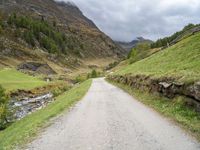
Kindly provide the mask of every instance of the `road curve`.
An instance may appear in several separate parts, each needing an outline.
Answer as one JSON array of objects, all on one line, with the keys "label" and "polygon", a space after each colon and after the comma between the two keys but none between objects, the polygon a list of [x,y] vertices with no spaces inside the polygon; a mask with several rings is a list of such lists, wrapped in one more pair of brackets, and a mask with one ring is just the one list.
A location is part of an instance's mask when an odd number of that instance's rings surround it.
[{"label": "road curve", "polygon": [[91,87],[85,97],[69,112],[61,116],[49,127],[44,130],[38,138],[27,146],[27,149],[34,150],[200,150],[200,144],[193,138],[187,134],[181,129],[149,108],[145,106],[126,93],[122,90],[108,83],[102,78],[98,79],[94,79]]}]

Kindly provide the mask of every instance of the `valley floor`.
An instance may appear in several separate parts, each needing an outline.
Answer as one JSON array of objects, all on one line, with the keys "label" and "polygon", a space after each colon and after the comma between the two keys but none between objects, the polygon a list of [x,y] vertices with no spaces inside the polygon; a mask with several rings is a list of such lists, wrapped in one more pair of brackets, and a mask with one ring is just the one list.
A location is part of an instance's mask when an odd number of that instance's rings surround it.
[{"label": "valley floor", "polygon": [[51,150],[57,149],[62,150],[66,149],[71,150],[112,150],[110,149],[119,150],[154,150],[158,149],[167,150],[195,150],[200,149],[200,144],[192,137],[186,133],[172,122],[161,116],[156,112],[139,102],[122,90],[106,82],[103,78],[98,79],[94,79],[90,89],[86,95],[68,114],[64,114],[55,121],[55,123],[46,129],[37,139],[27,146],[27,149],[34,150]]}]

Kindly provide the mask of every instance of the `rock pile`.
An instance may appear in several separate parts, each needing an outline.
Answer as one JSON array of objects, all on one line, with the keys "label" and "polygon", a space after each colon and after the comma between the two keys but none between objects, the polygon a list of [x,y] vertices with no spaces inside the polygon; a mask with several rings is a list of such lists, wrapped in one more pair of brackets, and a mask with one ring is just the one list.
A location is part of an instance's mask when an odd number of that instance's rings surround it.
[{"label": "rock pile", "polygon": [[11,116],[8,120],[11,122],[18,120],[19,120],[32,113],[36,111],[45,107],[55,99],[53,99],[53,95],[52,93],[48,93],[46,94],[45,94],[38,96],[32,98],[26,97],[22,99],[18,100],[14,98],[11,99],[9,104],[9,108],[12,113],[12,118]]},{"label": "rock pile", "polygon": [[19,70],[26,71],[30,71],[40,74],[45,74],[47,75],[52,74],[56,74],[56,73],[48,64],[44,64],[37,62],[25,62],[21,64],[19,65],[18,65],[17,69]]}]

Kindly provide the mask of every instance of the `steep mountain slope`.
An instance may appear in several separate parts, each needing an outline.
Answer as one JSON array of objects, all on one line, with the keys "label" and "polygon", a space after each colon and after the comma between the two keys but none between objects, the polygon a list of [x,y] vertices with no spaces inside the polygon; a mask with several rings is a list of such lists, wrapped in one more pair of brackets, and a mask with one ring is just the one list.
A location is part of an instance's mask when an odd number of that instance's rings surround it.
[{"label": "steep mountain slope", "polygon": [[143,37],[137,37],[136,39],[130,42],[125,42],[117,41],[115,42],[127,51],[125,52],[128,52],[133,48],[139,43],[150,43],[154,42],[148,39],[144,39]]},{"label": "steep mountain slope", "polygon": [[[83,62],[90,60],[101,59],[105,59],[109,57],[113,57],[107,60],[110,62],[123,56],[124,51],[118,46],[107,36],[99,30],[93,22],[84,16],[77,6],[71,3],[56,2],[52,0],[7,0],[5,1],[1,1],[0,5],[1,11],[1,28],[2,32],[0,34],[0,55],[1,59],[0,64],[1,67],[8,66],[15,66],[26,61],[37,61],[49,65],[55,69],[64,71],[69,69],[80,68],[88,68],[88,64]],[[100,65],[99,61],[97,65]]]}]

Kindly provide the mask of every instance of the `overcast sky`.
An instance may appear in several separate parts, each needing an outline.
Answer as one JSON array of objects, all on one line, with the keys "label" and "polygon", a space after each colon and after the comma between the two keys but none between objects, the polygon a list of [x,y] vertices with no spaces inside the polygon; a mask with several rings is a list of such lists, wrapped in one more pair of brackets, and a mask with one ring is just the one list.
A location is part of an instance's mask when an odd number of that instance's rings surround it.
[{"label": "overcast sky", "polygon": [[[155,40],[155,39],[169,35],[179,30],[189,23],[200,23],[200,0],[71,0],[83,11],[84,15],[91,19],[99,28],[113,39],[123,41],[131,41],[136,37],[141,36]],[[67,1],[69,0],[62,0]]]}]

